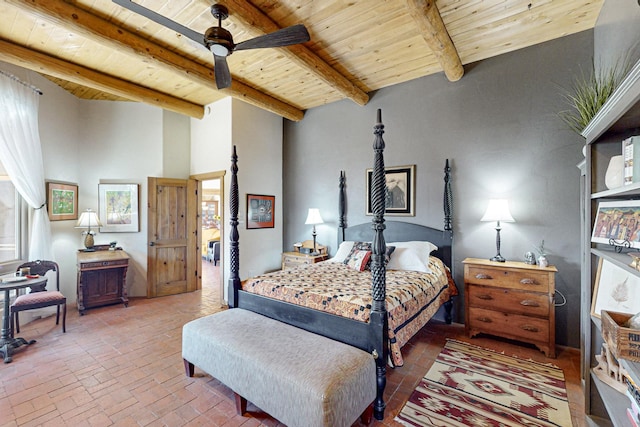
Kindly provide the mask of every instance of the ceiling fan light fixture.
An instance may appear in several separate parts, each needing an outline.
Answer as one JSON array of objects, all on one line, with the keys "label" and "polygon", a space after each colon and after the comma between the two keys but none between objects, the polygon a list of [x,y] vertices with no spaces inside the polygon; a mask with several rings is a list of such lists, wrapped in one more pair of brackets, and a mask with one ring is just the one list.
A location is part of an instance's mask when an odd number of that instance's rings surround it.
[{"label": "ceiling fan light fixture", "polygon": [[218,56],[225,57],[229,55],[230,51],[224,46],[220,44],[212,44],[210,47],[210,51],[214,54],[212,55]]}]

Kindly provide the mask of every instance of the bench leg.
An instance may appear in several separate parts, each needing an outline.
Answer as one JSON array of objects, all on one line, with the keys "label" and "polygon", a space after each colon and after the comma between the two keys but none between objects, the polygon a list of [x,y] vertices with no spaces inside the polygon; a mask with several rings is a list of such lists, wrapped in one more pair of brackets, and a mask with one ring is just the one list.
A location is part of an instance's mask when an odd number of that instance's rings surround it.
[{"label": "bench leg", "polygon": [[194,365],[186,360],[187,359],[183,359],[185,370],[187,377],[193,377],[194,375]]},{"label": "bench leg", "polygon": [[247,400],[238,394],[234,392],[235,402],[237,414],[240,416],[244,416],[246,412],[247,408]]},{"label": "bench leg", "polygon": [[367,426],[371,423],[373,416],[373,403],[371,403],[364,411],[361,415],[360,418],[361,422],[366,426]]}]

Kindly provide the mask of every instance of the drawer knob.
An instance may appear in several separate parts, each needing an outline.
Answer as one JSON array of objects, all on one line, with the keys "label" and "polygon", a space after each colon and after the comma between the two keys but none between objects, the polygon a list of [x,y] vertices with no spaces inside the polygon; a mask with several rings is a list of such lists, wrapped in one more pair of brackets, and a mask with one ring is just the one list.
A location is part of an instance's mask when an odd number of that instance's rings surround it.
[{"label": "drawer knob", "polygon": [[535,285],[539,284],[533,279],[529,278],[524,278],[520,280],[520,283],[524,285]]},{"label": "drawer knob", "polygon": [[493,300],[493,298],[492,296],[487,294],[482,294],[484,295],[478,295],[477,298],[483,300]]},{"label": "drawer knob", "polygon": [[492,277],[486,274],[482,273],[478,273],[475,277],[477,279],[486,279],[484,280],[492,279]]},{"label": "drawer knob", "polygon": [[492,323],[492,320],[490,318],[486,317],[481,317],[477,319],[479,321],[485,323]]},{"label": "drawer knob", "polygon": [[526,331],[533,332],[539,332],[539,330],[537,327],[529,325],[524,325],[520,328]]},{"label": "drawer knob", "polygon": [[538,307],[540,306],[539,303],[533,300],[523,300],[519,303],[523,306],[534,307]]}]

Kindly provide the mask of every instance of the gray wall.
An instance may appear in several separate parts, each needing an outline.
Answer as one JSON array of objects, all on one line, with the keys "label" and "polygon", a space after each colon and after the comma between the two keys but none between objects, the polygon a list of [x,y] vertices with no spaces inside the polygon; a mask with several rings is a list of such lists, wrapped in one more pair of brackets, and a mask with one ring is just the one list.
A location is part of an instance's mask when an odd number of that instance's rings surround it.
[{"label": "gray wall", "polygon": [[[416,165],[416,217],[391,218],[442,228],[442,171],[446,157],[451,160],[453,172],[455,245],[454,250],[454,275],[459,287],[463,288],[462,260],[467,257],[489,258],[495,254],[495,224],[480,222],[489,198],[504,197],[509,199],[515,223],[503,224],[501,254],[511,260],[520,260],[544,238],[551,263],[557,266],[556,288],[567,298],[567,304],[556,309],[557,344],[578,347],[580,297],[579,170],[576,166],[582,159],[583,138],[567,129],[555,114],[564,108],[560,88],[569,88],[574,75],[591,64],[593,49],[593,31],[589,31],[465,66],[466,75],[459,81],[451,84],[441,73],[376,91],[364,108],[346,100],[310,110],[300,123],[284,122],[284,250],[291,250],[292,243],[311,238],[311,227],[304,224],[308,207],[318,207],[326,223],[317,227],[318,242],[329,245],[330,254],[336,253],[338,180],[340,170],[346,170],[347,184],[348,224],[368,222],[364,207],[365,171],[372,163],[373,128],[376,110],[381,107],[386,141],[385,162],[387,166]],[[456,300],[455,314],[457,322],[463,322],[463,295]]]}]

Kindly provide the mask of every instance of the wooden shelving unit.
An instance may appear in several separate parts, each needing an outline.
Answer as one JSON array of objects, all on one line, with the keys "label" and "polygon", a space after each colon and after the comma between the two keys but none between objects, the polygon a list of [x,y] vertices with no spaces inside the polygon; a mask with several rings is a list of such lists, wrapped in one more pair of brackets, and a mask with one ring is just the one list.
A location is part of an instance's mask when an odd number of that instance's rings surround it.
[{"label": "wooden shelving unit", "polygon": [[[618,253],[611,247],[591,244],[592,225],[599,200],[621,200],[640,199],[640,182],[609,190],[603,186],[608,153],[614,153],[623,139],[634,134],[640,134],[640,62],[639,60],[617,90],[583,132],[587,145],[584,167],[583,197],[582,238],[584,246],[581,287],[581,329],[582,377],[585,394],[585,409],[591,425],[609,425],[625,427],[629,424],[626,413],[630,403],[625,395],[607,385],[591,373],[591,368],[596,365],[595,354],[599,354],[601,339],[601,320],[591,316],[590,311],[595,274],[599,259],[605,259],[628,272],[640,277],[640,272],[630,266],[631,258],[625,253]],[[640,364],[622,359],[618,361],[629,371],[633,380],[640,385]],[[605,413],[599,413],[599,408],[604,408]],[[602,420],[608,418],[610,422]]]}]

